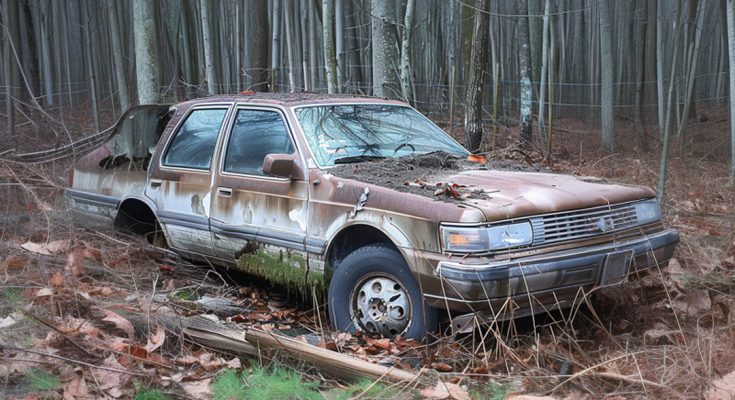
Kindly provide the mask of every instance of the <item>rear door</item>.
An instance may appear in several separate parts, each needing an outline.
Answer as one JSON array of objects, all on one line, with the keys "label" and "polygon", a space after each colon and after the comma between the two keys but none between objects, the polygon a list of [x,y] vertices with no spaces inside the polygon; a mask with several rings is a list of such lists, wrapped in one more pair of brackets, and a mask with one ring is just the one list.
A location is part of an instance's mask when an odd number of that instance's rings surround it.
[{"label": "rear door", "polygon": [[304,251],[306,233],[308,186],[304,179],[295,180],[264,175],[262,171],[263,160],[267,154],[296,154],[296,148],[288,125],[281,110],[276,108],[241,106],[236,110],[223,145],[222,157],[212,190],[211,224],[215,249],[218,257],[227,260],[234,260],[244,253],[250,253],[262,246],[274,246],[286,251]]},{"label": "rear door", "polygon": [[224,104],[192,107],[182,119],[169,139],[156,167],[151,169],[151,174],[145,194],[155,202],[159,221],[168,234],[169,243],[172,247],[189,252],[214,256],[212,238],[209,226],[209,217],[212,174],[216,160],[215,151],[231,105]]}]

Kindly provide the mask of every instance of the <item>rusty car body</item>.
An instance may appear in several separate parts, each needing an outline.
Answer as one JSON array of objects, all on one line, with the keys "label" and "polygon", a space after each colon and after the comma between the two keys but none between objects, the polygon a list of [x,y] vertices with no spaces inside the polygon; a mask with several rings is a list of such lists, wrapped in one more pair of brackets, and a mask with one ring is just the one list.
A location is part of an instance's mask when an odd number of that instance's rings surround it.
[{"label": "rusty car body", "polygon": [[[326,289],[330,319],[337,328],[388,336],[401,335],[420,338],[437,327],[437,309],[447,310],[459,330],[469,320],[500,320],[569,307],[588,289],[621,283],[634,272],[668,263],[678,241],[678,233],[662,225],[658,202],[650,188],[593,182],[561,174],[494,170],[483,164],[463,162],[469,153],[426,118],[404,103],[370,98],[300,94],[261,94],[202,98],[175,105],[145,106],[131,109],[111,132],[105,143],[79,160],[73,169],[67,195],[74,209],[114,219],[117,225],[143,234],[161,230],[169,247],[185,255],[244,270],[292,287]],[[383,169],[393,177],[383,181],[360,179],[360,173]],[[441,165],[413,168],[411,163],[425,156],[442,159]]]}]

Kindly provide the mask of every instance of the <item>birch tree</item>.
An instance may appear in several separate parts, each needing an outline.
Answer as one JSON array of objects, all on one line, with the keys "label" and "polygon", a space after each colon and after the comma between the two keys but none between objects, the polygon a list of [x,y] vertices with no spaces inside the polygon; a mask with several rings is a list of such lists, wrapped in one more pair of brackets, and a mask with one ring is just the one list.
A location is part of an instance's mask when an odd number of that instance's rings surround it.
[{"label": "birch tree", "polygon": [[324,54],[324,61],[328,90],[329,95],[337,93],[337,79],[334,36],[333,0],[322,0],[322,22],[323,32]]},{"label": "birch tree", "polygon": [[392,2],[385,0],[372,0],[371,5],[372,47],[372,60],[373,94],[378,97],[391,98],[395,99],[400,98],[400,90],[398,87],[398,75],[396,65],[398,58],[397,44],[398,42],[394,26],[395,22],[394,8]]},{"label": "birch tree", "polygon": [[404,20],[403,35],[401,42],[401,62],[400,66],[401,76],[400,75],[402,96],[407,101],[413,103],[413,95],[411,77],[411,37],[414,21],[415,0],[408,0],[407,2]]},{"label": "birch tree", "polygon": [[518,53],[520,85],[520,138],[522,146],[530,146],[532,142],[532,91],[530,73],[531,75],[531,61],[529,37],[528,16],[528,5],[526,0],[516,0],[516,9],[519,16],[517,28],[518,30],[517,38],[519,47]]},{"label": "birch tree", "polygon": [[210,20],[209,13],[210,13],[209,0],[200,0],[200,11],[202,27],[204,56],[205,60],[205,69],[207,92],[208,94],[213,95],[218,94],[218,82],[217,75],[214,64],[213,46],[212,43],[213,39],[212,24]]},{"label": "birch tree", "polygon": [[602,123],[602,139],[604,150],[611,154],[615,150],[614,133],[613,84],[613,66],[612,45],[610,19],[610,5],[609,0],[599,0],[600,34],[600,45],[601,49],[600,56],[602,82],[601,83],[601,101]]},{"label": "birch tree", "polygon": [[148,0],[133,0],[134,41],[135,45],[136,67],[136,78],[139,104],[155,104],[160,101],[159,78],[159,69],[157,55],[157,47],[154,6],[154,3]]},{"label": "birch tree", "polygon": [[476,9],[469,69],[469,76],[466,91],[465,120],[465,147],[472,152],[477,151],[480,147],[483,135],[482,118],[482,91],[484,79],[484,67],[486,63],[488,26],[488,16],[490,0],[479,0]]}]

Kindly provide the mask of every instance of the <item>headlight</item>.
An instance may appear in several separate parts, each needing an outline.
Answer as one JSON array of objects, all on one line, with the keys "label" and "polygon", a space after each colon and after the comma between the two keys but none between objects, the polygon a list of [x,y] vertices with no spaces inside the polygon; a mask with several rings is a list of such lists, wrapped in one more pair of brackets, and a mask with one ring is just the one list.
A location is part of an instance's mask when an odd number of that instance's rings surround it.
[{"label": "headlight", "polygon": [[460,253],[481,253],[515,247],[525,246],[531,244],[533,240],[533,235],[530,223],[529,222],[485,227],[465,227],[443,226],[440,227],[443,248],[445,252]]},{"label": "headlight", "polygon": [[661,219],[660,207],[658,201],[654,199],[644,201],[635,203],[634,204],[638,224],[645,224],[657,221]]}]

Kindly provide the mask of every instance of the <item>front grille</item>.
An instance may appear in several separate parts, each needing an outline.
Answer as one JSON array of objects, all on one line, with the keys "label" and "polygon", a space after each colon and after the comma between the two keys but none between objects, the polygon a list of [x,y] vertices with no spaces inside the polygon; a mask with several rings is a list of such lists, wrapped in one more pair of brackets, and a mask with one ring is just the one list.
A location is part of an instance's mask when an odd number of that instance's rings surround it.
[{"label": "front grille", "polygon": [[635,207],[630,204],[609,206],[551,214],[530,218],[534,237],[533,246],[538,245],[571,240],[610,233],[618,231],[635,226],[638,222]]}]

